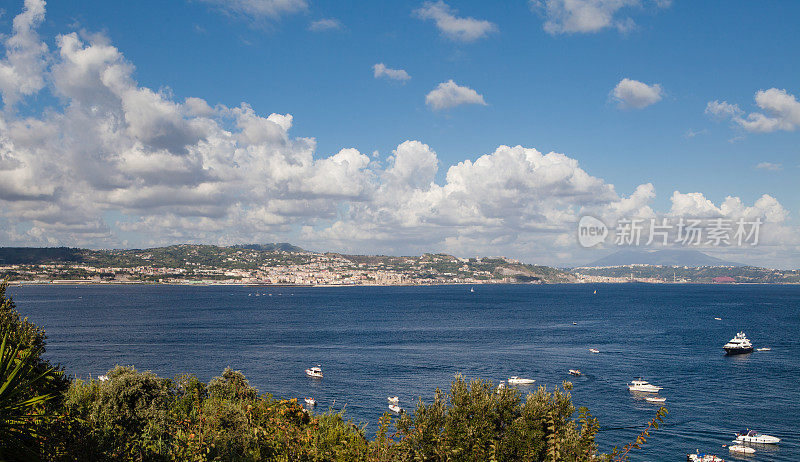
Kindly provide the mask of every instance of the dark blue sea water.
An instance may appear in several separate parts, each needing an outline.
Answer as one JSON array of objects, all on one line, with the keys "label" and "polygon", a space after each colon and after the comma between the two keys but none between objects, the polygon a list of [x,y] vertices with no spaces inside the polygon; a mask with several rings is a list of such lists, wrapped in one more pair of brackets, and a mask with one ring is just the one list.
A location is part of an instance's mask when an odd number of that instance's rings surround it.
[{"label": "dark blue sea water", "polygon": [[[598,438],[603,451],[631,440],[653,416],[657,406],[632,396],[625,383],[640,376],[661,387],[669,412],[666,423],[633,460],[685,460],[686,453],[698,450],[734,459],[722,445],[730,443],[734,432],[749,427],[784,439],[776,447],[761,447],[747,460],[800,461],[800,286],[688,285],[505,285],[477,286],[472,294],[466,286],[317,288],[149,286],[30,286],[10,288],[20,312],[48,330],[47,356],[78,376],[99,375],[120,363],[169,377],[188,371],[207,381],[228,366],[241,370],[259,390],[281,397],[315,396],[319,410],[344,407],[354,421],[366,424],[371,436],[391,394],[399,396],[404,407],[412,407],[419,396],[429,401],[436,387],[446,388],[455,373],[498,381],[513,375],[532,378],[551,388],[569,378],[568,369],[581,369],[585,375],[574,380],[573,402],[589,407],[604,427]],[[773,351],[726,357],[720,347],[742,329],[757,347],[771,347]],[[307,379],[302,370],[319,362],[324,367],[324,380]],[[588,348],[598,348],[601,354],[590,354]]]}]

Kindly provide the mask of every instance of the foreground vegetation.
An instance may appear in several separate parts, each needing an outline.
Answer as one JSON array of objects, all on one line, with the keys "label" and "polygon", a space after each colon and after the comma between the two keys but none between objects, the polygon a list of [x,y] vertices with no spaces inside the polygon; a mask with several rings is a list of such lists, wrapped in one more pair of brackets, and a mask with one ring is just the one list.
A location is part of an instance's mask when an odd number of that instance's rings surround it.
[{"label": "foreground vegetation", "polygon": [[[190,374],[168,379],[120,365],[108,372],[106,380],[67,380],[62,372],[41,357],[45,344],[44,331],[18,315],[11,299],[5,296],[6,284],[0,284],[0,335],[5,339],[0,347],[0,460],[101,461],[246,461],[274,460],[291,461],[504,461],[521,460],[550,461],[625,460],[629,451],[644,443],[648,429],[636,441],[609,455],[598,454],[595,438],[600,426],[584,407],[577,411],[571,402],[569,382],[550,392],[543,387],[525,397],[510,387],[498,391],[490,382],[455,377],[448,394],[437,390],[432,403],[419,402],[415,410],[397,417],[384,414],[374,436],[345,419],[342,413],[330,411],[318,415],[307,412],[295,399],[283,400],[259,393],[240,372],[229,369],[205,384]],[[662,409],[648,428],[658,425],[666,410]]]}]

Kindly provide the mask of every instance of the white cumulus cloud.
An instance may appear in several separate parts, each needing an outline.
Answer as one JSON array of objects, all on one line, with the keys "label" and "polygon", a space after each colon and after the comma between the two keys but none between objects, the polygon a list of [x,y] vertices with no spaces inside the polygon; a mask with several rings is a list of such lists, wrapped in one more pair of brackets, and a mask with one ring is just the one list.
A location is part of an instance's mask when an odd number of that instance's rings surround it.
[{"label": "white cumulus cloud", "polygon": [[21,97],[34,94],[44,87],[43,72],[45,64],[43,59],[47,51],[47,47],[39,38],[35,28],[44,20],[45,8],[45,2],[41,0],[25,0],[23,12],[13,19],[13,34],[6,38],[5,43],[6,54],[4,59],[0,62],[0,94],[7,109],[13,107]]},{"label": "white cumulus cloud", "polygon": [[617,103],[619,108],[624,109],[641,109],[654,104],[661,100],[663,96],[663,88],[658,84],[649,85],[642,82],[626,78],[623,78],[612,91],[612,97]]},{"label": "white cumulus cloud", "polygon": [[402,69],[397,69],[389,68],[383,63],[378,63],[373,66],[373,72],[374,78],[387,78],[393,80],[404,82],[412,78],[408,73],[408,72]]},{"label": "white cumulus cloud", "polygon": [[756,105],[764,112],[752,112],[747,114],[735,104],[715,100],[708,103],[705,112],[710,115],[722,118],[729,118],[746,131],[757,133],[766,133],[778,131],[793,131],[800,128],[800,101],[785,89],[770,88],[766,90],[759,90],[755,95]]},{"label": "white cumulus cloud", "polygon": [[478,93],[474,90],[465,86],[460,86],[451,79],[446,82],[442,82],[433,90],[426,95],[426,104],[432,109],[437,111],[447,109],[466,104],[471,104],[486,105],[483,96]]},{"label": "white cumulus cloud", "polygon": [[545,19],[544,30],[550,34],[573,33],[594,33],[609,28],[613,28],[621,32],[626,32],[636,27],[634,20],[628,16],[624,16],[620,12],[628,10],[633,11],[640,10],[649,4],[657,8],[664,8],[670,6],[671,0],[644,1],[640,0],[529,0],[533,9],[543,12]]},{"label": "white cumulus cloud", "polygon": [[497,31],[497,26],[489,21],[476,19],[471,17],[459,17],[454,14],[457,13],[443,1],[441,0],[435,2],[428,2],[414,12],[420,18],[426,20],[433,20],[440,31],[444,36],[454,41],[467,42],[471,42],[484,37],[493,32]]}]

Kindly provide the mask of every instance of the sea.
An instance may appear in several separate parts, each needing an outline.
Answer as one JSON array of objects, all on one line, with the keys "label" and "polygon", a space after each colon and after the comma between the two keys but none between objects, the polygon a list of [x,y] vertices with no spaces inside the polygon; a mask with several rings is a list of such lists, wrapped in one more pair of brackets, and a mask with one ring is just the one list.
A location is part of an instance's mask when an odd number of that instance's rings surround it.
[{"label": "sea", "polygon": [[[753,461],[800,461],[800,286],[778,285],[610,284],[568,284],[564,285],[461,285],[382,287],[173,286],[167,285],[19,285],[9,288],[19,311],[48,332],[46,357],[64,367],[69,374],[83,378],[100,376],[116,365],[130,365],[168,377],[191,372],[205,382],[229,367],[242,371],[259,391],[283,398],[316,398],[316,413],[335,408],[373,437],[379,417],[387,410],[387,396],[399,396],[401,406],[411,410],[420,399],[430,403],[436,388],[446,390],[456,374],[498,382],[514,375],[537,380],[532,386],[518,386],[525,393],[544,385],[549,391],[566,380],[573,382],[573,404],[587,407],[602,425],[596,441],[605,452],[633,440],[655,415],[657,406],[628,391],[626,383],[640,377],[660,387],[668,413],[664,423],[630,459],[640,461],[684,461],[688,452],[712,453],[729,460],[738,460],[727,449],[736,432],[749,428],[783,439],[779,445],[755,446],[756,454],[741,459]],[[727,357],[721,347],[741,330],[756,346],[772,350]],[[307,378],[304,369],[321,364],[325,378]],[[581,369],[581,377],[569,376],[568,369]]]}]

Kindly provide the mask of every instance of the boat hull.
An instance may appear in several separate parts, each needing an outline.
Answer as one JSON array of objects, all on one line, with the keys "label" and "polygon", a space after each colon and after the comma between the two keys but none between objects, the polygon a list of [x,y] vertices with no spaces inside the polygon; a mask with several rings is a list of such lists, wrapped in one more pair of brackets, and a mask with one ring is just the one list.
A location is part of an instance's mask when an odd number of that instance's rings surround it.
[{"label": "boat hull", "polygon": [[754,349],[751,345],[751,347],[743,348],[724,348],[725,351],[727,355],[731,355],[746,354],[751,353],[755,350]]},{"label": "boat hull", "polygon": [[514,380],[510,379],[508,381],[509,384],[523,385],[527,385],[535,383],[535,380],[531,379],[518,379]]},{"label": "boat hull", "polygon": [[762,435],[754,437],[744,436],[739,435],[736,439],[736,441],[741,442],[747,443],[766,444],[777,444],[781,441],[779,438],[770,436]]}]

